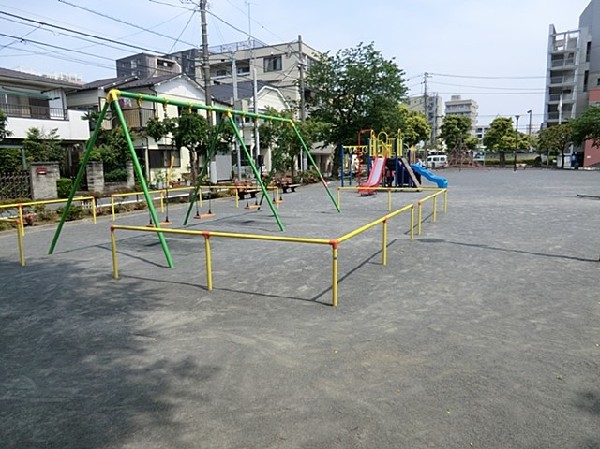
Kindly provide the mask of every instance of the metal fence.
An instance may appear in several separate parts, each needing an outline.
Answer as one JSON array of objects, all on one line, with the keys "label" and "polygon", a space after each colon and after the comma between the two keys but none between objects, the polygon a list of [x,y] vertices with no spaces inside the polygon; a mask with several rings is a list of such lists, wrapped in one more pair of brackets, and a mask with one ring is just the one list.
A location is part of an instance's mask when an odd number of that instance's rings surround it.
[{"label": "metal fence", "polygon": [[13,172],[0,172],[0,199],[28,198],[31,194],[31,185],[30,174],[26,171],[17,171]]}]

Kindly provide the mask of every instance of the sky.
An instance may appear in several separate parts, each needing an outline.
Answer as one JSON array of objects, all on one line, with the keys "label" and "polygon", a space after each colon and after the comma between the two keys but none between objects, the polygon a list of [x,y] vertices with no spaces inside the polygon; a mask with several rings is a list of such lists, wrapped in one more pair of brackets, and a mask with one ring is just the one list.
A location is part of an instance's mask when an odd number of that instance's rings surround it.
[{"label": "sky", "polygon": [[[304,42],[317,50],[333,52],[371,41],[386,59],[393,59],[403,71],[411,95],[422,94],[424,73],[428,72],[428,92],[440,94],[445,102],[454,94],[476,100],[479,106],[479,124],[487,124],[498,116],[521,116],[519,130],[527,131],[530,109],[533,129],[537,129],[543,117],[548,31],[549,24],[554,24],[558,32],[577,29],[579,15],[591,0],[373,0],[366,2],[351,0],[249,0],[210,0],[207,20],[209,47],[244,40],[250,35],[268,44],[296,41],[300,34]],[[81,36],[77,39],[69,32],[31,22],[36,21],[110,39],[136,47],[164,53],[201,46],[200,15],[191,11],[195,0],[0,0],[0,67],[44,74],[60,72],[78,74],[85,82],[115,76],[115,59],[137,53],[141,50]]]}]

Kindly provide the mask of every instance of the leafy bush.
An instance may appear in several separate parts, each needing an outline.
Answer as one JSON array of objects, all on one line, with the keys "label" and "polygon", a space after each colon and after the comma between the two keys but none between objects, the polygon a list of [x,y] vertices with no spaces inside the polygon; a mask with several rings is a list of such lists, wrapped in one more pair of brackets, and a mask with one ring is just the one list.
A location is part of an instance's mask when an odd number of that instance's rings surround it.
[{"label": "leafy bush", "polygon": [[69,195],[73,184],[71,179],[65,178],[60,178],[56,181],[57,187],[57,194],[59,198],[67,198]]},{"label": "leafy bush", "polygon": [[[81,206],[77,206],[71,205],[67,214],[66,221],[71,221],[78,220],[82,219],[84,215],[84,211],[82,207]],[[58,208],[57,211],[58,215],[61,216],[64,210],[64,208]]]},{"label": "leafy bush", "polygon": [[105,181],[108,182],[116,182],[127,181],[127,169],[125,168],[116,168],[105,174]]},{"label": "leafy bush", "polygon": [[34,211],[36,216],[39,221],[52,221],[56,219],[57,218],[56,211],[47,209],[45,205],[35,205],[34,207]]}]

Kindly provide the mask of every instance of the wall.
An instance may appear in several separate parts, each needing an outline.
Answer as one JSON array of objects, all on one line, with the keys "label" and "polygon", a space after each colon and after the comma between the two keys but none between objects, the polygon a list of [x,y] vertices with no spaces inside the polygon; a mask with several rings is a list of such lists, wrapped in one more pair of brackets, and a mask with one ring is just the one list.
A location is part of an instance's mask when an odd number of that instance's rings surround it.
[{"label": "wall", "polygon": [[36,119],[12,117],[8,117],[7,122],[7,127],[12,133],[11,138],[20,139],[26,138],[28,129],[33,127],[38,128],[47,133],[56,127],[58,136],[64,140],[77,140],[84,141],[90,138],[88,121],[82,120],[85,112],[80,111],[68,110],[68,120],[52,120]]},{"label": "wall", "polygon": [[32,200],[52,199],[57,198],[57,188],[56,183],[60,176],[58,163],[52,162],[33,162],[30,167],[30,175],[32,191]]}]

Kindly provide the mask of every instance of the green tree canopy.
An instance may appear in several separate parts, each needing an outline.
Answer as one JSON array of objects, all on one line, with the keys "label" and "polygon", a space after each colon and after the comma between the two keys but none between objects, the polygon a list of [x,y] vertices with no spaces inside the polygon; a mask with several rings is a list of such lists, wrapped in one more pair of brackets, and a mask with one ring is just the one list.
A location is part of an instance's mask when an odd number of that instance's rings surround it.
[{"label": "green tree canopy", "polygon": [[366,45],[361,43],[357,47],[338,51],[334,56],[327,53],[312,65],[307,74],[306,86],[311,93],[307,101],[310,112],[310,117],[318,122],[329,124],[323,136],[324,142],[337,145],[344,144],[355,144],[359,130],[367,128],[378,129],[386,129],[386,120],[393,117],[399,103],[407,91],[403,77],[404,73],[393,60],[386,60],[381,53],[375,49],[373,43]]},{"label": "green tree canopy", "polygon": [[65,151],[61,144],[61,139],[57,133],[58,129],[54,128],[48,132],[43,131],[38,128],[33,127],[28,129],[26,137],[23,141],[22,145],[24,150],[27,162],[44,162],[48,161],[59,162],[62,170],[65,166]]},{"label": "green tree canopy", "polygon": [[0,141],[12,135],[12,133],[7,127],[7,117],[5,113],[0,109]]},{"label": "green tree canopy", "polygon": [[538,152],[546,152],[549,154],[559,154],[564,153],[564,151],[573,141],[573,131],[571,123],[565,123],[548,127],[540,131],[537,143]]},{"label": "green tree canopy", "polygon": [[576,119],[570,122],[572,133],[572,141],[577,145],[582,145],[587,140],[592,140],[593,146],[600,147],[600,106],[594,105],[588,108],[585,112]]},{"label": "green tree canopy", "polygon": [[513,119],[509,117],[498,117],[491,122],[490,127],[484,138],[484,144],[489,151],[499,152],[500,158],[500,163],[503,167],[505,163],[505,153],[512,152],[518,150],[530,149],[530,140],[528,136],[520,132],[516,131],[513,125]]},{"label": "green tree canopy", "polygon": [[403,143],[409,147],[413,146],[421,142],[429,139],[431,132],[431,127],[426,118],[423,114],[416,111],[410,111],[406,105],[397,105],[396,108],[386,112],[386,116],[384,119],[385,126],[383,130],[390,134],[395,134],[400,130]]},{"label": "green tree canopy", "polygon": [[440,137],[444,140],[446,146],[450,151],[458,148],[463,144],[467,144],[469,140],[472,123],[470,118],[462,116],[450,115],[444,117],[441,127]]}]

